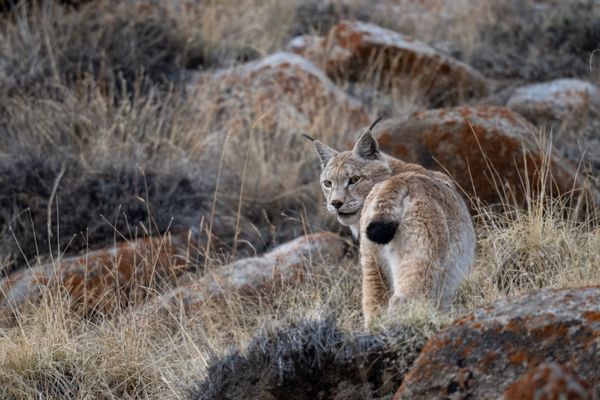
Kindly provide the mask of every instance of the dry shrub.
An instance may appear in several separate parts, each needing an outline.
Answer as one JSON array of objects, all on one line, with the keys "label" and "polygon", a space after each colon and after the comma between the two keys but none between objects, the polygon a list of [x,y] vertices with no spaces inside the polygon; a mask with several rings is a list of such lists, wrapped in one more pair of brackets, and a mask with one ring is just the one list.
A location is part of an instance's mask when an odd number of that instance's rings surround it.
[{"label": "dry shrub", "polygon": [[358,2],[353,2],[325,1],[312,1],[306,1],[299,4],[295,12],[295,17],[292,25],[290,29],[290,35],[295,36],[309,34],[316,34],[320,36],[326,35],[340,20],[347,19],[354,19],[367,20],[368,14],[360,11]]},{"label": "dry shrub", "polygon": [[[26,6],[22,5],[13,12],[0,27],[0,37],[4,39],[0,45],[0,94],[23,90],[46,90],[56,84],[72,85],[83,78],[93,75],[97,84],[107,87],[124,85],[129,92],[139,88],[141,80],[144,88],[185,82],[187,69],[208,69],[254,58],[258,55],[249,46],[257,36],[263,35],[265,40],[272,38],[259,30],[268,23],[264,19],[275,18],[277,10],[267,4],[254,14],[249,14],[232,2],[228,5],[191,2],[152,2],[130,0],[115,2],[104,0],[88,2],[75,9],[51,0],[44,0]],[[253,15],[258,19],[255,25],[242,24],[241,18],[249,19]],[[240,26],[257,31],[254,35],[236,30]],[[237,14],[229,21],[228,11]],[[224,29],[235,28],[234,32],[227,33]],[[274,27],[282,25],[269,23]],[[233,40],[235,36],[240,42]]]},{"label": "dry shrub", "polygon": [[193,390],[190,399],[216,399],[229,398],[246,399],[267,398],[308,399],[316,396],[334,399],[368,399],[393,394],[425,343],[424,337],[409,327],[400,327],[379,335],[349,335],[338,328],[333,320],[319,320],[301,324],[292,324],[282,328],[257,334],[248,345],[244,352],[234,351],[211,365],[208,370],[208,377]]},{"label": "dry shrub", "polygon": [[[564,2],[552,0],[536,1],[514,1],[486,2],[469,0],[449,1],[433,1],[415,3],[410,1],[383,1],[374,6],[365,6],[372,21],[393,30],[410,35],[468,63],[488,77],[509,83],[515,81],[542,81],[556,78],[597,76],[596,72],[590,74],[589,63],[592,52],[600,46],[600,9],[595,2],[575,1]],[[361,5],[360,1],[352,3]]]},{"label": "dry shrub", "polygon": [[200,8],[200,20],[202,24],[202,35],[208,42],[219,46],[223,43],[230,48],[251,48],[262,54],[267,54],[282,46],[289,36],[288,30],[294,16],[295,5],[299,3],[293,0],[286,1],[266,0],[251,0],[245,3],[243,8],[239,6],[239,2],[229,0],[225,1],[208,1],[205,6]]},{"label": "dry shrub", "polygon": [[[61,172],[58,160],[24,158],[13,160],[2,169],[1,183],[4,189],[0,198],[0,222],[4,228],[1,235],[0,250],[4,255],[11,255],[15,265],[20,265],[51,252],[55,254],[71,254],[108,245],[115,240],[125,240],[148,234],[161,234],[170,229],[176,231],[200,226],[200,216],[208,214],[211,202],[210,187],[206,189],[203,184],[182,174],[127,168],[107,168],[101,171],[90,170],[76,162],[69,163],[61,177],[59,189],[51,204],[51,193],[54,183]],[[48,210],[52,216],[48,222]],[[50,222],[50,229],[44,229]]]},{"label": "dry shrub", "polygon": [[[206,364],[202,367],[190,398],[257,398],[268,393],[276,398],[306,398],[307,394],[322,391],[332,398],[376,398],[393,392],[414,360],[425,339],[436,332],[446,320],[426,305],[421,304],[394,311],[394,315],[388,315],[369,335],[357,332],[362,325],[361,308],[361,275],[357,260],[353,258],[338,265],[325,265],[313,260],[307,276],[293,287],[265,298],[250,298],[227,292],[223,301],[205,306],[196,315],[204,330],[201,338],[204,351],[202,358]],[[191,321],[183,317],[181,324],[187,326]],[[171,315],[178,315],[176,309],[170,308]]]}]

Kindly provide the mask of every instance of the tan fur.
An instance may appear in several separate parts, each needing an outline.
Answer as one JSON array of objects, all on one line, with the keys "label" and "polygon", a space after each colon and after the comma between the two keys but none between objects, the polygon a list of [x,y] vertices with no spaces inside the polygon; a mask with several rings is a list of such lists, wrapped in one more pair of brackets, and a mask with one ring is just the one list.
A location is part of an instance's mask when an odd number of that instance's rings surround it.
[{"label": "tan fur", "polygon": [[[350,227],[354,236],[360,239],[360,256],[363,278],[363,311],[366,327],[385,309],[411,299],[431,300],[436,306],[446,309],[450,307],[454,293],[470,268],[474,255],[475,235],[469,212],[463,200],[449,177],[442,173],[428,170],[418,165],[406,163],[380,152],[378,145],[368,129],[360,138],[352,151],[338,152],[317,141],[313,141],[322,163],[321,183],[329,212],[337,216],[339,222]],[[380,235],[369,229],[391,223],[398,228],[390,234]],[[384,244],[380,237],[384,237],[390,241]]]}]

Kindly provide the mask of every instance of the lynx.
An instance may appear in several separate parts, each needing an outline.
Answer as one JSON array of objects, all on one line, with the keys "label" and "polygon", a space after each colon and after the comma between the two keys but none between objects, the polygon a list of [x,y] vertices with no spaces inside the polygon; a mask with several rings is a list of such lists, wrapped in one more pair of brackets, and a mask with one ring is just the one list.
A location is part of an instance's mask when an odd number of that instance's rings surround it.
[{"label": "lynx", "polygon": [[437,307],[446,309],[450,308],[454,293],[470,268],[474,256],[475,234],[469,211],[451,179],[444,173],[428,170],[418,165],[404,162],[381,152],[371,132],[378,119],[361,136],[351,151],[338,152],[319,141],[307,136],[313,143],[321,162],[320,180],[328,212],[336,216],[341,225],[348,226],[360,243],[360,260],[362,271],[362,307],[366,327],[387,308],[393,311],[393,307],[411,299],[420,299],[432,302]]}]

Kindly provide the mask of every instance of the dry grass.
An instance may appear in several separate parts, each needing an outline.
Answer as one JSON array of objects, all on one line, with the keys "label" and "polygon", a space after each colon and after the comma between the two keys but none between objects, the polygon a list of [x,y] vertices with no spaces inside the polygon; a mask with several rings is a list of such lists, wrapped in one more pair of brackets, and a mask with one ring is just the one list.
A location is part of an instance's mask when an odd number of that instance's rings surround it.
[{"label": "dry grass", "polygon": [[[403,0],[399,1],[380,1],[375,8],[373,18],[385,27],[411,36],[449,52],[459,52],[465,54],[470,54],[480,37],[480,33],[485,26],[498,23],[498,8],[502,6],[503,2],[497,4],[490,2],[483,2],[471,0],[461,0],[449,2],[423,1],[418,4],[410,1]],[[423,14],[423,10],[431,12]],[[436,29],[431,28],[436,24]]]},{"label": "dry grass", "polygon": [[170,387],[174,382],[166,382],[162,376],[165,366],[178,361],[174,356],[179,352],[184,352],[180,345],[166,346],[173,339],[165,325],[148,314],[142,315],[132,310],[126,311],[110,320],[92,322],[78,318],[60,298],[42,303],[35,313],[22,322],[19,328],[2,335],[2,350],[0,376],[2,397],[7,399],[62,398],[82,399],[87,398],[155,398],[174,397],[175,387]]},{"label": "dry grass", "polygon": [[[1,393],[5,398],[34,399],[42,395],[46,398],[155,398],[181,398],[190,385],[202,378],[213,361],[227,353],[230,348],[244,348],[258,332],[303,321],[333,318],[345,332],[361,330],[360,297],[360,277],[356,261],[352,259],[339,265],[323,265],[316,261],[310,268],[311,273],[302,283],[268,298],[249,299],[234,293],[228,293],[223,301],[209,304],[190,316],[172,306],[165,308],[159,302],[126,309],[89,320],[71,311],[63,297],[48,297],[33,312],[23,315],[18,327],[3,331],[0,340],[0,382],[11,382]],[[564,211],[560,206],[551,209],[546,202],[543,207],[515,211],[512,215],[487,212],[487,220],[478,226],[478,251],[475,266],[463,286],[454,312],[449,315],[438,314],[425,304],[413,304],[393,315],[386,315],[373,331],[385,335],[390,325],[407,324],[428,337],[449,322],[455,314],[506,296],[527,292],[542,287],[575,287],[600,284],[600,231],[595,224],[563,219]]]},{"label": "dry grass", "polygon": [[513,213],[498,213],[486,209],[486,221],[478,227],[478,249],[476,262],[462,289],[461,300],[467,309],[507,296],[529,292],[541,287],[564,288],[600,285],[600,232],[597,221],[588,220],[565,219],[566,207],[555,200],[543,198],[535,201],[534,207],[528,210],[515,209]]},{"label": "dry grass", "polygon": [[345,329],[354,329],[360,324],[358,275],[348,269],[356,268],[352,263],[343,267],[330,265],[313,268],[313,274],[306,279],[302,286],[272,299],[252,300],[231,293],[220,303],[207,305],[200,313],[190,316],[179,315],[175,308],[164,308],[157,304],[139,308],[129,308],[115,314],[90,320],[81,318],[72,312],[62,296],[49,296],[33,312],[23,316],[18,327],[3,332],[0,338],[0,383],[2,398],[33,399],[41,395],[45,398],[121,398],[129,396],[135,398],[178,398],[184,389],[199,378],[212,360],[225,353],[230,346],[244,346],[256,332],[269,326],[284,326],[291,322],[322,318],[337,314],[337,320]]},{"label": "dry grass", "polygon": [[[226,66],[280,49],[290,38],[300,1],[253,0],[240,6],[238,1],[166,2],[158,7],[134,0],[115,4],[97,0],[73,10],[44,2],[41,9],[29,9],[0,27],[0,249],[4,270],[12,269],[59,251],[69,254],[113,242],[121,234],[127,239],[142,233],[157,233],[208,223],[220,240],[208,255],[203,252],[189,264],[200,275],[204,266],[214,269],[235,256],[259,252],[272,245],[307,232],[338,228],[322,211],[316,157],[296,133],[308,132],[337,147],[344,147],[356,132],[347,114],[333,103],[325,107],[308,99],[302,107],[315,117],[309,119],[285,101],[266,108],[254,107],[262,95],[248,87],[205,86],[187,91],[188,68],[203,69]],[[315,262],[304,282],[270,297],[249,299],[233,293],[191,315],[153,301],[120,307],[85,318],[72,310],[66,297],[50,293],[42,299],[40,305],[22,314],[16,327],[0,330],[0,397],[9,399],[184,398],[189,387],[206,375],[208,366],[232,347],[244,349],[257,333],[303,321],[331,318],[347,333],[361,330],[360,275],[355,258],[332,265]],[[383,318],[374,333],[385,335],[391,324],[405,324],[428,338],[458,313],[496,299],[545,287],[572,287],[600,284],[600,231],[595,217],[569,217],[569,202],[553,201],[530,192],[527,209],[483,207],[479,209],[477,260],[450,315],[440,315],[425,304],[415,304]],[[409,82],[377,82],[379,64],[375,62],[358,84],[339,83],[365,101],[369,114],[399,116],[427,107],[427,97]],[[448,35],[464,55],[476,54],[478,31],[498,15],[484,6],[459,17]],[[411,28],[421,41],[437,41],[429,26],[416,25]],[[350,13],[366,5],[358,0],[339,12]],[[53,186],[64,167],[54,202],[49,201]],[[384,95],[372,89],[384,84],[392,87]],[[46,218],[49,211],[52,218],[49,232]]]},{"label": "dry grass", "polygon": [[[598,209],[585,193],[574,191],[558,197],[552,195],[552,177],[550,173],[551,155],[555,150],[548,134],[541,130],[535,140],[539,153],[544,155],[536,171],[539,175],[541,184],[537,186],[527,185],[528,177],[520,177],[523,184],[521,190],[525,197],[524,202],[518,207],[514,194],[497,187],[503,204],[488,206],[472,201],[476,213],[478,244],[475,264],[462,287],[458,301],[459,308],[469,309],[505,297],[530,292],[540,288],[560,288],[579,287],[600,284],[600,272],[598,268],[600,257],[600,216]],[[497,177],[499,183],[501,176],[489,165],[491,175]]]}]

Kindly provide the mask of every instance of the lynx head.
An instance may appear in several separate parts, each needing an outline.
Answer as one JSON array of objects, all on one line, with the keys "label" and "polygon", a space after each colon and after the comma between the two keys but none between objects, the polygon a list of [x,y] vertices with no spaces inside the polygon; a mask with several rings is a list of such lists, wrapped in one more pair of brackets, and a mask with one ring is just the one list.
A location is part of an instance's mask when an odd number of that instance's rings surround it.
[{"label": "lynx head", "polygon": [[371,126],[357,141],[352,151],[339,152],[317,140],[310,138],[320,159],[322,171],[320,177],[321,187],[325,196],[327,209],[330,213],[335,215],[340,223],[347,226],[357,226],[364,201],[374,185],[388,178],[392,173],[384,154],[380,152],[378,144],[372,135],[372,128],[381,119],[377,119]]}]

